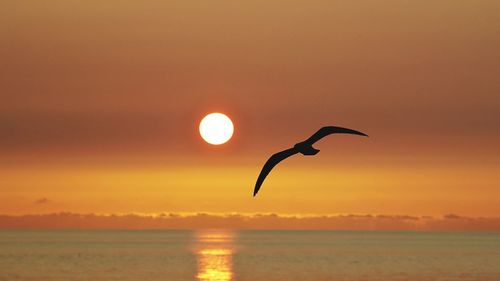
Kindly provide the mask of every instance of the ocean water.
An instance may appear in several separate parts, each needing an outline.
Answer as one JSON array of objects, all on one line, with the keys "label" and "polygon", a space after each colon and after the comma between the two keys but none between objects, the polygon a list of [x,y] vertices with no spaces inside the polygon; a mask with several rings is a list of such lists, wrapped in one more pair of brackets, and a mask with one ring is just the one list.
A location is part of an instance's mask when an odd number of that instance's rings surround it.
[{"label": "ocean water", "polygon": [[101,231],[63,230],[59,231],[0,231],[0,280],[10,281],[17,280],[151,280],[169,280],[176,281],[193,280],[216,281],[238,280],[242,281],[341,280],[500,280],[500,233],[412,232],[316,231],[184,231],[158,230],[138,231]]}]

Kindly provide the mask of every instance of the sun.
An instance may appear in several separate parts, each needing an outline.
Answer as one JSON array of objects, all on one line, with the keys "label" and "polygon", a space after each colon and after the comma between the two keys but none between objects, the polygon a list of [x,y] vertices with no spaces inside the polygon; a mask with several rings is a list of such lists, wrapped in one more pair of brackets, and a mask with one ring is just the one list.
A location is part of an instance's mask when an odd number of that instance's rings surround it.
[{"label": "sun", "polygon": [[215,112],[217,113],[211,113],[205,116],[201,121],[199,127],[199,131],[202,138],[208,143],[214,145],[219,145],[225,143],[230,140],[232,136],[234,131],[234,127],[232,122],[230,118],[224,114]]}]

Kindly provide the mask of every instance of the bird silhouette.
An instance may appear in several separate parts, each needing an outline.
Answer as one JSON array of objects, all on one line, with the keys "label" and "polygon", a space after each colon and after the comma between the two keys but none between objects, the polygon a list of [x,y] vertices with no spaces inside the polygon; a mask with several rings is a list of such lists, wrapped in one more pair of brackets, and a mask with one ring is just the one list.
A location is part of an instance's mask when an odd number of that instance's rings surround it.
[{"label": "bird silhouette", "polygon": [[331,134],[351,134],[364,136],[368,137],[368,135],[358,131],[346,128],[333,126],[325,126],[320,129],[310,137],[304,141],[295,144],[293,148],[290,148],[274,154],[270,157],[264,165],[260,173],[255,186],[253,196],[257,194],[263,182],[272,169],[279,163],[289,157],[296,154],[300,153],[307,156],[316,155],[320,150],[314,148],[313,145],[318,141],[324,137]]}]

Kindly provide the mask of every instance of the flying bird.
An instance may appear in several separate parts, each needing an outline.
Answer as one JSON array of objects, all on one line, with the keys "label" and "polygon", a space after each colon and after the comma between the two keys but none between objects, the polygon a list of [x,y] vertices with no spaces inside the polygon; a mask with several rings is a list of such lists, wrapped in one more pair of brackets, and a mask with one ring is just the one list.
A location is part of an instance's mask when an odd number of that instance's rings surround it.
[{"label": "flying bird", "polygon": [[333,126],[325,126],[320,129],[310,137],[304,141],[295,144],[293,148],[290,148],[274,154],[269,158],[263,167],[256,182],[253,195],[254,196],[257,194],[262,184],[266,177],[275,166],[282,161],[291,156],[300,153],[307,156],[316,155],[320,150],[314,148],[313,145],[318,141],[324,137],[331,134],[351,134],[364,136],[368,137],[368,135],[358,131],[346,128],[339,127]]}]

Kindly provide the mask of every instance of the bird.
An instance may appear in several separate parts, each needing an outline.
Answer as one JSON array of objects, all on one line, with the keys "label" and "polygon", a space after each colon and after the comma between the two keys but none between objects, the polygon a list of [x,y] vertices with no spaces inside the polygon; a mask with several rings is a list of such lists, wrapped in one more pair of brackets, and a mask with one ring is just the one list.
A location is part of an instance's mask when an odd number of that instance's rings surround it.
[{"label": "bird", "polygon": [[346,128],[334,126],[326,126],[321,128],[315,133],[307,139],[294,145],[293,147],[279,152],[272,155],[267,161],[264,165],[257,179],[254,190],[253,195],[255,197],[265,179],[272,169],[279,163],[289,157],[299,153],[308,156],[315,155],[321,151],[312,146],[318,141],[328,135],[333,134],[350,134],[363,136],[368,137],[368,135],[364,133],[354,130]]}]

